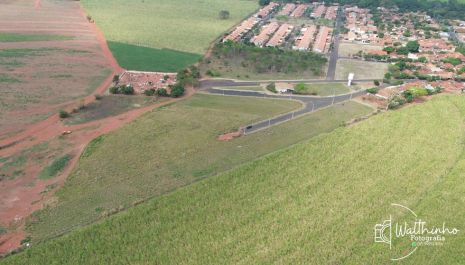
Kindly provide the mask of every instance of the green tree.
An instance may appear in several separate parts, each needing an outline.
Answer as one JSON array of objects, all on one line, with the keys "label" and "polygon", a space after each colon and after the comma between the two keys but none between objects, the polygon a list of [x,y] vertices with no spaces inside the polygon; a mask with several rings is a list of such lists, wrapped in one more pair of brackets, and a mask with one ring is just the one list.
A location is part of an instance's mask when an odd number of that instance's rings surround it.
[{"label": "green tree", "polygon": [[176,98],[182,96],[184,94],[185,90],[183,86],[179,84],[176,84],[172,86],[171,91],[171,97]]},{"label": "green tree", "polygon": [[383,51],[385,51],[389,54],[395,51],[395,48],[390,46],[388,46],[384,48]]},{"label": "green tree", "polygon": [[59,116],[62,120],[63,119],[70,117],[70,115],[67,111],[63,110],[60,110],[59,112]]},{"label": "green tree", "polygon": [[270,4],[271,1],[269,0],[259,0],[259,5],[264,6]]},{"label": "green tree", "polygon": [[126,95],[133,95],[134,93],[134,88],[131,86],[128,85],[121,87],[121,92]]},{"label": "green tree", "polygon": [[168,93],[166,89],[162,88],[161,88],[156,91],[156,92],[158,96],[160,96],[164,97],[168,96]]},{"label": "green tree", "polygon": [[406,46],[406,48],[410,51],[408,52],[414,53],[418,53],[420,46],[418,42],[419,41],[409,41]]},{"label": "green tree", "polygon": [[147,96],[153,96],[155,93],[155,89],[148,89],[144,91],[144,94]]},{"label": "green tree", "polygon": [[114,87],[110,87],[109,92],[112,94],[119,94],[120,92],[120,91],[119,87],[113,86]]}]

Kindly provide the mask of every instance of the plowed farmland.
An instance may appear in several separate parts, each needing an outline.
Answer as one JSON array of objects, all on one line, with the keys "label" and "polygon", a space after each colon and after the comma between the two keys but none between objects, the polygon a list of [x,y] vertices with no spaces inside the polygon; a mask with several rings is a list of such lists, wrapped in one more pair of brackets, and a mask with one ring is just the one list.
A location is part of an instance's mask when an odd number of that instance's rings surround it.
[{"label": "plowed farmland", "polygon": [[13,135],[24,129],[27,125],[47,118],[70,103],[95,91],[112,72],[112,68],[108,59],[101,46],[103,40],[96,34],[93,23],[89,23],[78,2],[66,1],[54,1],[48,0],[37,2],[21,0],[17,1],[0,1],[0,94],[0,139]]}]

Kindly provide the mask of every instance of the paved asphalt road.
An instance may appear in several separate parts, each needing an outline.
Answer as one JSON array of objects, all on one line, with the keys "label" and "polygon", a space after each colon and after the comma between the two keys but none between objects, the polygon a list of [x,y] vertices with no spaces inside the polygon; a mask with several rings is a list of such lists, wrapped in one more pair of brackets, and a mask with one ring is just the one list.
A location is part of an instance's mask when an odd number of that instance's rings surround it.
[{"label": "paved asphalt road", "polygon": [[[305,80],[280,80],[246,81],[239,81],[227,79],[208,79],[200,81],[200,89],[202,90],[214,87],[229,87],[252,86],[257,86],[261,84],[261,83],[282,82],[294,84],[303,83],[334,83],[347,82],[347,80],[317,80],[313,79]],[[354,83],[359,82],[373,81],[376,79],[359,79],[353,81]]]},{"label": "paved asphalt road", "polygon": [[302,109],[292,112],[276,116],[269,119],[245,126],[244,133],[247,134],[255,132],[266,128],[272,125],[275,125],[292,119],[298,116],[300,116],[334,104],[350,100],[352,98],[366,94],[366,90],[358,91],[353,93],[328,97],[303,96],[291,95],[272,95],[259,92],[251,91],[229,90],[211,88],[207,88],[203,91],[213,94],[219,94],[227,96],[234,96],[257,97],[263,98],[284,99],[288,99],[301,101],[304,105]]},{"label": "paved asphalt road", "polygon": [[336,69],[338,58],[339,52],[338,54],[339,46],[339,35],[342,23],[341,14],[340,10],[338,10],[337,18],[336,21],[335,34],[333,37],[333,47],[331,52],[330,55],[328,68],[326,80],[333,80],[335,79]]}]

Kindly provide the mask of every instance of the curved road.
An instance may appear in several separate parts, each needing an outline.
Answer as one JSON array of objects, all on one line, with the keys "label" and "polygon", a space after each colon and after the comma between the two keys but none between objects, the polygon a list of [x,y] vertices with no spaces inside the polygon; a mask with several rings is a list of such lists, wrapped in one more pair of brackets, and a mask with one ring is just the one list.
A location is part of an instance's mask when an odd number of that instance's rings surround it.
[{"label": "curved road", "polygon": [[294,95],[274,95],[253,91],[229,90],[213,88],[204,88],[204,91],[213,94],[218,94],[228,96],[238,96],[253,97],[277,99],[298,100],[304,104],[304,108],[288,113],[279,115],[244,127],[244,133],[247,134],[252,133],[283,122],[290,120],[294,118],[317,110],[338,103],[350,100],[351,99],[366,94],[366,90],[361,90],[356,92],[340,95],[328,97],[302,96]]}]

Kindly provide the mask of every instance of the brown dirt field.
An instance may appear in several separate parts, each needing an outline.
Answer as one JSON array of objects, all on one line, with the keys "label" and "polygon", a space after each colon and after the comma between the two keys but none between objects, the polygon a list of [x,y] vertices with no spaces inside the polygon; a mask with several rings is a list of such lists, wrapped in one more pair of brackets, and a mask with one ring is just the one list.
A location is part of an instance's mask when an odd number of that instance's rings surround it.
[{"label": "brown dirt field", "polygon": [[[11,104],[0,111],[0,158],[21,154],[37,145],[47,142],[55,148],[46,148],[40,159],[41,163],[37,162],[38,152],[31,152],[22,166],[23,171],[20,177],[9,179],[0,179],[0,225],[8,229],[8,233],[0,236],[0,254],[19,248],[21,240],[25,237],[24,226],[26,217],[43,206],[45,202],[53,201],[53,193],[62,185],[77,161],[86,144],[95,137],[112,131],[131,121],[150,110],[182,99],[174,99],[142,108],[137,109],[113,117],[73,126],[66,126],[59,120],[57,109],[65,109],[69,111],[83,101],[87,104],[95,100],[93,94],[103,94],[111,84],[113,75],[123,71],[112,55],[102,34],[94,24],[88,23],[84,12],[79,3],[72,1],[57,2],[36,0],[35,3],[23,0],[0,2],[0,29],[5,32],[38,33],[72,36],[73,40],[0,43],[0,51],[7,49],[38,49],[41,56],[22,56],[18,66],[7,67],[4,60],[0,62],[0,74],[6,73],[21,80],[20,84],[8,84],[6,97],[0,100]],[[45,166],[51,163],[53,159],[64,154],[72,154],[72,159],[63,171],[53,178],[45,180],[38,179],[39,174]],[[72,75],[69,81],[50,78],[50,74]],[[17,95],[26,95],[35,99],[18,104]],[[103,69],[108,69],[107,73],[99,75],[103,80],[98,79],[96,73]],[[47,87],[41,91],[46,96],[34,94],[42,86]],[[193,89],[188,89],[184,98],[193,94]],[[70,135],[62,136],[63,131],[73,131]],[[47,51],[43,54],[43,48],[54,48],[51,52]]]},{"label": "brown dirt field", "polygon": [[[34,33],[49,34],[71,37],[71,40],[9,42],[0,43],[0,75],[15,79],[16,81],[1,81],[0,91],[2,95],[0,102],[0,139],[22,131],[26,130],[31,123],[46,119],[61,109],[92,93],[96,88],[100,94],[107,89],[109,83],[107,77],[122,71],[107,46],[103,35],[93,23],[89,23],[83,10],[77,1],[62,1],[38,0],[34,2],[23,0],[0,2],[0,32],[6,32],[28,34]],[[11,56],[2,56],[2,52],[13,52],[18,53]],[[105,84],[98,87],[104,80]]]}]

